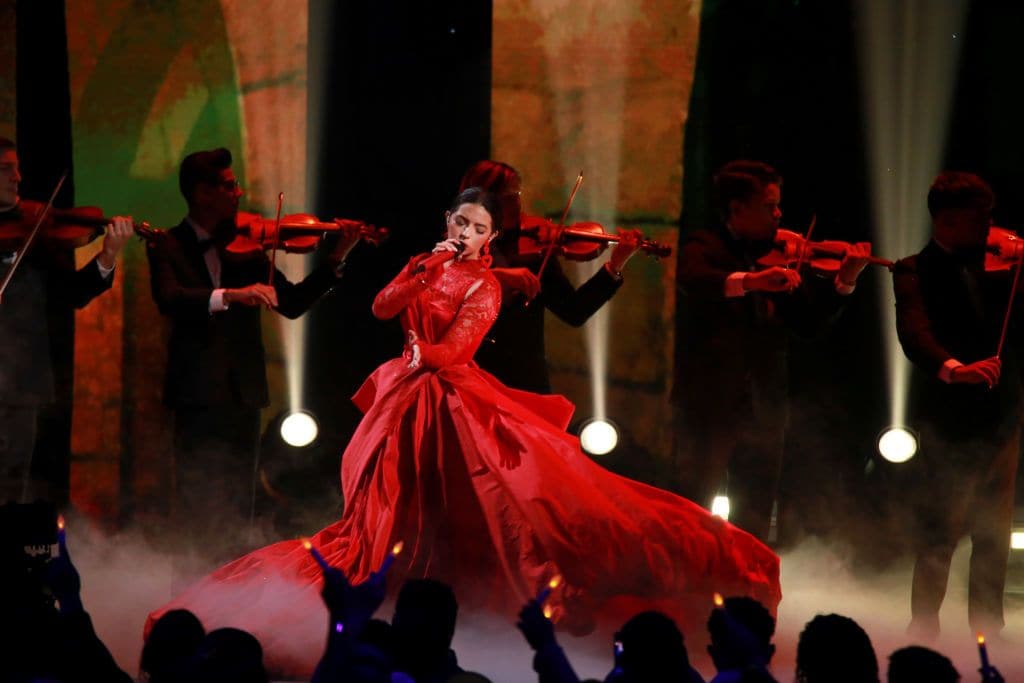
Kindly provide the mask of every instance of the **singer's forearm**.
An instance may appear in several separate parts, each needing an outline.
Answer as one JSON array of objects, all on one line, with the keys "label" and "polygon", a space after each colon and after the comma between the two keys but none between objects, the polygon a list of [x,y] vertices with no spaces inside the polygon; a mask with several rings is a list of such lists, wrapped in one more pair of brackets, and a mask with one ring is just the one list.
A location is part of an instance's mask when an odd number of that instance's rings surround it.
[{"label": "singer's forearm", "polygon": [[390,319],[396,316],[420,293],[426,288],[430,280],[430,273],[414,274],[416,268],[425,258],[421,255],[413,258],[394,279],[377,294],[372,305],[372,311],[375,317],[382,320]]}]

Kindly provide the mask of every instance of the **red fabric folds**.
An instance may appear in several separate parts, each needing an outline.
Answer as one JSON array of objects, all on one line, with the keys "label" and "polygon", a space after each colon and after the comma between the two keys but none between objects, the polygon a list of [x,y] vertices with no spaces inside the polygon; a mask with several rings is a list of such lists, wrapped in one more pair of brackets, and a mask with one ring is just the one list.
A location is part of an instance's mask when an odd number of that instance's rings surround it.
[{"label": "red fabric folds", "polygon": [[[379,567],[396,540],[405,544],[388,580],[394,589],[404,577],[430,576],[452,583],[462,604],[499,610],[510,617],[556,573],[565,579],[549,600],[567,625],[580,632],[605,615],[616,619],[642,609],[666,609],[686,629],[704,628],[713,593],[752,595],[774,611],[780,599],[778,558],[757,540],[681,497],[610,473],[581,452],[577,438],[564,432],[573,408],[564,397],[538,395],[510,389],[470,361],[496,314],[501,295],[492,275],[475,263],[455,263],[410,298],[412,274],[408,267],[378,298],[378,304],[400,289],[404,294],[403,322],[441,362],[410,369],[408,357],[393,360],[376,369],[353,399],[366,414],[341,458],[345,508],[342,519],[312,537],[324,557],[358,583]],[[275,658],[276,631],[310,619],[322,631],[325,613],[319,598],[319,569],[298,541],[273,544],[222,567],[150,617],[180,606],[193,610],[208,628],[230,625],[252,631],[262,642],[270,660]],[[286,586],[287,599],[267,595],[267,583]],[[222,594],[236,589],[241,599],[225,609]]]}]

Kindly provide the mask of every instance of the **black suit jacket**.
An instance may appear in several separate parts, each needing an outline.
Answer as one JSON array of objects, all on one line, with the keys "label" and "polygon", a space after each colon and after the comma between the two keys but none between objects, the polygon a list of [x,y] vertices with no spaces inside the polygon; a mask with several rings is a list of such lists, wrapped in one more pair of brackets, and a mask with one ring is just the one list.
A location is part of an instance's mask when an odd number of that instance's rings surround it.
[{"label": "black suit jacket", "polygon": [[[95,258],[80,269],[75,271],[73,251],[53,251],[37,246],[21,263],[0,304],[0,404],[11,405],[38,406],[52,403],[55,399],[54,378],[49,319],[51,315],[59,315],[61,309],[82,308],[94,298],[111,287],[113,277],[102,278]],[[6,275],[9,264],[2,264],[0,274]]]},{"label": "black suit jacket", "polygon": [[834,278],[822,278],[805,271],[801,287],[792,293],[748,293],[740,297],[725,298],[725,281],[733,272],[750,272],[759,249],[732,237],[723,225],[715,229],[694,231],[680,247],[679,282],[682,291],[681,318],[677,327],[679,356],[677,360],[673,397],[686,408],[687,415],[705,428],[736,423],[735,410],[757,402],[783,410],[787,392],[787,353],[790,334],[808,339],[821,332],[842,308],[842,298],[835,291]]},{"label": "black suit jacket", "polygon": [[1019,306],[1004,349],[1001,381],[992,391],[982,385],[946,384],[939,379],[939,372],[945,362],[953,358],[965,364],[995,356],[1012,283],[1010,272],[983,272],[980,263],[970,267],[961,257],[948,253],[932,240],[919,254],[899,261],[893,271],[896,299],[897,329],[904,352],[914,365],[911,389],[911,414],[913,419],[926,421],[945,437],[953,440],[980,437],[1001,438],[1019,419],[1021,396],[1017,359],[1020,316]]},{"label": "black suit jacket", "polygon": [[[499,315],[474,358],[480,366],[511,387],[543,394],[551,393],[545,347],[544,310],[548,309],[560,319],[574,327],[580,327],[617,292],[622,283],[602,268],[576,290],[562,269],[557,256],[552,256],[541,277],[541,292],[528,306],[521,295],[503,291],[502,304]],[[493,267],[525,267],[536,275],[543,261],[543,254],[520,254],[517,247],[518,233],[509,229],[492,245]]]},{"label": "black suit jacket", "polygon": [[[161,312],[171,319],[164,397],[165,403],[172,408],[229,405],[260,408],[269,404],[261,326],[261,311],[259,307],[234,304],[224,311],[210,314],[209,301],[214,289],[204,258],[204,252],[191,225],[184,221],[149,244],[148,252],[153,296]],[[274,282],[279,304],[278,312],[291,319],[302,314],[338,281],[331,268],[322,265],[298,284],[290,283],[280,271],[275,271]],[[264,253],[238,257],[221,253],[221,288],[235,288],[266,281],[269,271],[269,262]]]}]

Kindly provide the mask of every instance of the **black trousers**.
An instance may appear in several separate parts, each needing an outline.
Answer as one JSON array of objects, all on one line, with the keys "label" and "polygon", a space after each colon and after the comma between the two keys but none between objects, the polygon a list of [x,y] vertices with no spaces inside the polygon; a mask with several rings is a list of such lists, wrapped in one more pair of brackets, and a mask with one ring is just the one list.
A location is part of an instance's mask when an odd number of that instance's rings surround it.
[{"label": "black trousers", "polygon": [[174,583],[179,588],[226,560],[232,559],[249,548],[255,479],[259,449],[260,409],[227,405],[208,407],[184,407],[175,410],[175,451],[172,520],[178,540],[178,554],[174,567]]},{"label": "black trousers", "polygon": [[39,408],[35,406],[0,406],[0,504],[10,501],[21,502],[28,502],[36,497],[30,471],[36,439]]},{"label": "black trousers", "polygon": [[717,493],[728,494],[731,507],[729,521],[763,541],[767,540],[771,525],[771,514],[777,495],[782,466],[788,415],[785,384],[781,382],[750,382],[743,394],[722,394],[711,387],[702,395],[693,395],[675,405],[675,465],[679,474],[679,490],[682,495],[705,507],[709,506]]},{"label": "black trousers", "polygon": [[960,539],[969,535],[972,545],[969,571],[968,618],[972,630],[996,634],[1003,626],[1003,597],[1008,561],[1017,468],[1020,455],[1020,425],[1016,424],[997,440],[981,439],[956,442],[945,441],[936,430],[924,427],[921,436],[921,456],[914,461],[913,500],[917,543],[911,605],[914,622],[928,631],[937,631],[939,610],[945,595],[952,556]]}]

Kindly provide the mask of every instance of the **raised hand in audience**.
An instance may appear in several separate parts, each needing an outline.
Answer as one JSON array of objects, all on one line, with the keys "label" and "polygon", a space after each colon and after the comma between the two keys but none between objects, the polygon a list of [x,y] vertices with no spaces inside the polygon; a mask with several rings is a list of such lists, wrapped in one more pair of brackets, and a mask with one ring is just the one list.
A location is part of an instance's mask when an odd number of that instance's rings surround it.
[{"label": "raised hand in audience", "polygon": [[531,599],[521,609],[517,626],[535,653],[533,667],[538,674],[538,683],[579,683],[578,677],[557,641],[554,630],[554,624],[544,615],[542,605],[535,599]]}]

